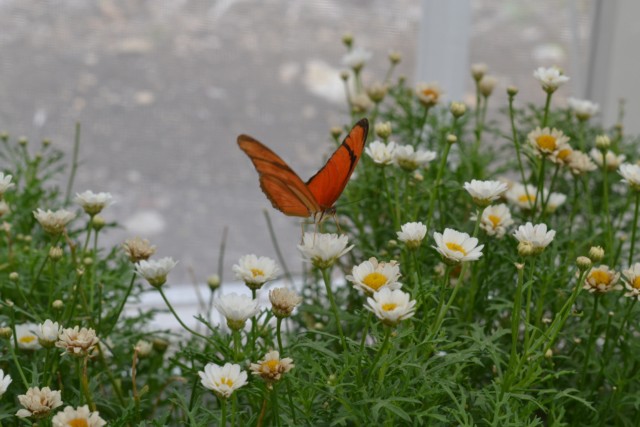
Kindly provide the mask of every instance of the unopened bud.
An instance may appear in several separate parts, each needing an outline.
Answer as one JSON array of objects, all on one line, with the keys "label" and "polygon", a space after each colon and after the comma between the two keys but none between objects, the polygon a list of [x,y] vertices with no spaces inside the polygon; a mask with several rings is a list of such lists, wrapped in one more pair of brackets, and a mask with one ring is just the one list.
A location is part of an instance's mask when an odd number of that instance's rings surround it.
[{"label": "unopened bud", "polygon": [[594,263],[600,262],[604,257],[605,256],[605,252],[603,248],[599,246],[594,246],[590,248],[588,256]]},{"label": "unopened bud", "polygon": [[374,128],[375,132],[376,135],[380,138],[385,140],[390,136],[392,132],[392,128],[391,123],[387,121],[388,122],[384,122],[376,123]]},{"label": "unopened bud", "polygon": [[590,258],[584,256],[580,256],[576,259],[576,263],[578,267],[581,271],[589,270],[592,266],[592,262]]},{"label": "unopened bud", "polygon": [[548,349],[545,353],[544,357],[548,359],[551,358],[553,355],[553,351],[550,349]]},{"label": "unopened bud", "polygon": [[42,142],[43,147],[48,147],[51,143],[52,142],[48,139],[44,139]]},{"label": "unopened bud", "polygon": [[151,353],[153,347],[151,343],[145,340],[139,340],[136,344],[134,348],[137,353],[139,358],[144,358],[148,357]]},{"label": "unopened bud", "polygon": [[517,247],[518,253],[521,256],[529,256],[535,254],[535,250],[531,243],[527,242],[520,242]]},{"label": "unopened bud", "polygon": [[98,231],[102,229],[105,226],[106,222],[105,218],[100,215],[94,215],[91,221],[91,224],[94,230]]},{"label": "unopened bud", "polygon": [[611,144],[611,142],[608,136],[606,135],[598,135],[596,138],[595,143],[596,147],[601,150],[604,151],[608,150]]},{"label": "unopened bud", "polygon": [[457,138],[456,135],[452,134],[448,134],[446,138],[446,139],[449,144],[453,144],[457,142]]},{"label": "unopened bud", "polygon": [[346,46],[350,48],[352,46],[354,38],[352,34],[350,33],[345,33],[342,37],[342,43]]},{"label": "unopened bud", "polygon": [[382,102],[385,97],[387,93],[388,89],[387,85],[383,83],[375,83],[370,86],[366,89],[367,94],[372,101],[376,104]]},{"label": "unopened bud", "polygon": [[207,284],[212,291],[220,287],[221,281],[219,275],[215,274],[211,275],[207,278]]},{"label": "unopened bud", "polygon": [[424,179],[424,178],[423,174],[418,171],[415,171],[412,176],[414,180],[418,182],[422,182]]},{"label": "unopened bud", "polygon": [[93,258],[89,257],[84,257],[82,261],[85,266],[89,266],[93,264]]},{"label": "unopened bud", "polygon": [[338,139],[341,135],[343,131],[342,127],[338,126],[335,126],[330,129],[331,136],[335,139]]},{"label": "unopened bud", "polygon": [[481,80],[488,70],[488,66],[486,64],[482,63],[476,63],[471,65],[471,74],[473,78],[477,83]]},{"label": "unopened bud", "polygon": [[450,106],[450,111],[453,116],[457,118],[460,117],[465,114],[466,110],[466,105],[462,102],[452,102]]},{"label": "unopened bud", "polygon": [[478,82],[478,89],[484,97],[489,97],[492,93],[498,81],[495,77],[486,75]]},{"label": "unopened bud", "polygon": [[64,306],[64,305],[63,301],[58,299],[58,300],[53,301],[52,306],[54,309],[59,310],[63,308]]},{"label": "unopened bud", "polygon": [[9,274],[9,279],[14,282],[18,281],[19,279],[19,273],[14,271]]},{"label": "unopened bud", "polygon": [[11,328],[9,327],[1,327],[0,330],[0,338],[3,338],[8,339],[12,337],[13,332]]},{"label": "unopened bud", "polygon": [[349,71],[345,70],[344,70],[340,72],[340,77],[343,81],[347,81],[349,79],[350,73]]},{"label": "unopened bud", "polygon": [[402,60],[402,56],[400,52],[396,51],[391,51],[388,57],[391,63],[394,65],[398,64]]},{"label": "unopened bud", "polygon": [[57,246],[52,246],[49,251],[49,258],[54,262],[56,262],[60,260],[63,256],[63,251],[61,247]]},{"label": "unopened bud", "polygon": [[518,92],[519,91],[517,87],[515,86],[508,86],[507,89],[507,93],[509,97],[514,97]]},{"label": "unopened bud", "polygon": [[157,337],[152,340],[153,347],[157,352],[162,353],[167,349],[169,345],[169,341],[165,340],[166,339],[158,338]]},{"label": "unopened bud", "polygon": [[18,143],[23,146],[26,146],[28,142],[28,139],[25,137],[23,136],[19,138]]}]

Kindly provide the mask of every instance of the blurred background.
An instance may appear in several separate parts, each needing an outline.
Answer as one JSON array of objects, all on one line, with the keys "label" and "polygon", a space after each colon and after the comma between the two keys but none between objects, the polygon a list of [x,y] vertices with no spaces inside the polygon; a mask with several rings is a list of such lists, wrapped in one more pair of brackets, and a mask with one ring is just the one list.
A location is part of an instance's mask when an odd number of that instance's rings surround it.
[{"label": "blurred background", "polygon": [[397,49],[403,58],[396,75],[405,75],[411,86],[420,81],[442,80],[449,101],[460,100],[474,104],[469,64],[483,61],[500,81],[492,106],[505,106],[507,85],[519,86],[522,100],[544,103],[544,94],[531,74],[537,66],[560,66],[572,79],[553,99],[562,105],[569,96],[592,99],[604,107],[600,119],[613,125],[617,97],[629,95],[630,67],[616,65],[640,40],[633,18],[640,7],[631,0],[549,0],[532,2],[485,0],[446,2],[437,0],[355,1],[329,0],[67,0],[45,1],[0,0],[0,128],[15,137],[26,136],[34,152],[45,137],[70,154],[76,121],[81,123],[80,167],[74,190],[110,191],[118,202],[103,213],[123,227],[106,235],[104,243],[115,244],[135,235],[150,239],[161,256],[172,256],[181,262],[170,278],[172,283],[187,283],[193,275],[200,283],[217,270],[217,257],[224,227],[229,227],[224,279],[233,279],[230,267],[244,253],[276,257],[262,211],[268,209],[290,269],[300,271],[302,265],[295,247],[300,237],[299,221],[274,211],[258,187],[257,173],[235,143],[238,133],[248,133],[273,148],[305,179],[319,169],[330,150],[329,128],[349,121],[340,74],[345,49],[340,40],[347,31],[355,36],[355,44],[374,53],[363,74],[367,84],[382,80],[388,67],[388,52]]}]

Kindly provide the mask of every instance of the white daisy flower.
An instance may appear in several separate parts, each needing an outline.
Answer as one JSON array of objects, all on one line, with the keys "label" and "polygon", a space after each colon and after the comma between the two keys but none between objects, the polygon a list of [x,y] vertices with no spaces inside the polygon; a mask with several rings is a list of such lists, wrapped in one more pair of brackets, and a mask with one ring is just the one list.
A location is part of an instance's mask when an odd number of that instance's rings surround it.
[{"label": "white daisy flower", "polygon": [[106,207],[113,203],[113,198],[111,194],[107,192],[94,193],[89,190],[82,193],[77,193],[74,202],[83,208],[86,213],[93,216],[101,212]]},{"label": "white daisy flower", "polygon": [[506,192],[508,188],[506,184],[500,181],[482,181],[473,179],[471,182],[467,182],[464,184],[464,188],[470,195],[478,206],[487,206],[502,196]]},{"label": "white daisy flower", "polygon": [[591,159],[588,155],[578,150],[573,150],[566,159],[566,164],[569,169],[573,175],[579,175],[596,170],[597,166]]},{"label": "white daisy flower", "polygon": [[347,67],[357,72],[362,69],[367,62],[371,59],[373,54],[371,52],[359,47],[355,47],[343,56],[342,60],[342,64]]},{"label": "white daisy flower", "polygon": [[46,232],[53,235],[58,235],[63,232],[67,224],[75,218],[75,213],[62,209],[55,211],[49,210],[45,211],[39,208],[33,212],[34,216]]},{"label": "white daisy flower", "polygon": [[622,181],[628,184],[632,189],[636,191],[640,191],[640,165],[636,164],[630,164],[626,163],[619,166],[619,174],[624,178]]},{"label": "white daisy flower", "polygon": [[36,350],[42,348],[38,341],[38,337],[36,333],[38,325],[31,323],[26,323],[24,324],[16,325],[15,327],[16,337],[18,348],[25,350]]},{"label": "white daisy flower", "polygon": [[231,293],[229,294],[221,295],[213,304],[220,313],[226,318],[228,327],[233,330],[238,330],[244,327],[246,320],[256,315],[259,311],[259,302],[246,295],[240,295],[236,293]]},{"label": "white daisy flower", "polygon": [[10,181],[12,181],[12,175],[6,175],[2,172],[0,172],[0,199],[8,189],[13,187],[16,185]]},{"label": "white daisy flower", "polygon": [[562,151],[568,155],[570,152],[570,148],[568,145],[569,138],[560,130],[554,128],[552,129],[547,127],[543,128],[538,127],[528,134],[527,139],[531,147],[541,156],[549,156],[555,154],[557,154]]},{"label": "white daisy flower", "polygon": [[514,233],[514,237],[519,241],[519,248],[526,245],[530,250],[529,254],[536,254],[541,252],[553,241],[556,232],[553,230],[547,230],[547,225],[543,223],[534,225],[530,222],[528,222],[524,225],[522,225],[517,228]]},{"label": "white daisy flower", "polygon": [[295,367],[291,358],[286,358],[280,359],[279,351],[272,350],[265,355],[264,359],[250,365],[250,369],[254,375],[257,375],[269,383],[275,382],[280,380],[283,374],[288,372]]},{"label": "white daisy flower", "polygon": [[574,113],[579,120],[587,120],[599,112],[599,104],[595,103],[588,100],[584,100],[568,97],[568,103],[569,107],[574,111]]},{"label": "white daisy flower", "polygon": [[426,235],[427,231],[427,227],[423,223],[419,222],[409,222],[411,223],[406,223],[401,226],[401,231],[396,232],[398,240],[405,243],[409,249],[414,249],[418,248]]},{"label": "white daisy flower", "polygon": [[76,326],[72,328],[61,329],[58,340],[55,344],[56,347],[63,349],[65,353],[76,357],[82,357],[91,353],[99,343],[99,340],[94,329]]},{"label": "white daisy flower", "polygon": [[620,277],[620,273],[610,269],[607,265],[600,265],[602,266],[592,268],[587,275],[583,288],[591,293],[606,293],[615,290],[621,290],[623,287],[617,283]]},{"label": "white daisy flower", "polygon": [[264,256],[258,257],[252,254],[242,256],[239,260],[237,264],[233,265],[232,270],[235,274],[237,278],[243,280],[250,289],[259,289],[263,284],[276,278],[279,271],[279,269],[276,263],[273,259]]},{"label": "white daisy flower", "polygon": [[505,194],[506,199],[513,204],[525,210],[530,210],[534,208],[537,195],[537,187],[527,184],[526,186],[519,183],[514,183],[507,191]]},{"label": "white daisy flower", "polygon": [[142,260],[135,264],[136,273],[146,279],[150,285],[157,288],[165,284],[167,280],[167,276],[172,269],[179,263],[170,257],[165,257],[158,260]]},{"label": "white daisy flower", "polygon": [[24,409],[20,409],[16,414],[17,417],[22,418],[32,417],[35,419],[39,419],[47,417],[52,410],[62,405],[61,392],[57,390],[52,390],[48,387],[44,387],[41,389],[38,387],[29,387],[24,395],[18,395],[18,400]]},{"label": "white daisy flower", "polygon": [[636,263],[628,269],[623,271],[625,286],[628,291],[623,296],[629,297],[636,298],[640,301],[640,263]]},{"label": "white daisy flower", "polygon": [[386,262],[379,262],[375,257],[371,257],[369,260],[365,261],[360,264],[353,267],[352,274],[346,276],[346,280],[351,281],[357,289],[361,290],[369,295],[382,289],[382,288],[397,289],[403,286],[398,281],[401,275],[399,265],[396,261]]},{"label": "white daisy flower", "polygon": [[88,405],[85,405],[74,409],[72,406],[66,406],[63,411],[57,413],[52,419],[52,423],[53,427],[67,427],[71,426],[76,427],[103,427],[108,423],[100,417],[98,411],[90,411]]},{"label": "white daisy flower", "polygon": [[539,67],[534,71],[533,76],[540,82],[542,87],[546,92],[551,93],[555,91],[559,87],[563,84],[569,81],[569,77],[563,75],[560,69],[556,67],[545,68],[543,67]]},{"label": "white daisy flower", "polygon": [[365,152],[375,163],[383,166],[388,165],[392,163],[394,159],[394,152],[396,144],[393,140],[386,144],[383,142],[376,140],[371,143],[365,148]]},{"label": "white daisy flower", "polygon": [[281,318],[289,317],[294,309],[302,302],[302,298],[294,291],[283,287],[271,289],[269,292],[269,298],[272,305],[272,310],[276,317]]},{"label": "white daisy flower", "polygon": [[320,233],[306,232],[303,236],[303,243],[297,246],[303,257],[311,261],[316,268],[324,269],[332,266],[338,258],[350,251],[354,245],[348,246],[348,237],[345,235],[340,235],[328,233]]},{"label": "white daisy flower", "polygon": [[[483,210],[480,226],[488,235],[498,237],[496,238],[501,238],[505,235],[507,228],[513,224],[513,222],[509,208],[504,204],[498,204],[489,206]],[[473,215],[470,219],[473,221],[477,221],[477,215]]]},{"label": "white daisy flower", "polygon": [[556,211],[561,205],[565,203],[567,196],[564,194],[553,192],[548,195],[548,199],[546,207],[546,212],[552,213]]},{"label": "white daisy flower", "polygon": [[367,298],[367,303],[364,307],[371,311],[386,325],[391,326],[395,326],[402,320],[408,319],[414,315],[416,302],[415,300],[410,300],[410,295],[398,289],[394,290],[387,288],[383,288],[379,292],[375,292],[371,297]]},{"label": "white daisy flower", "polygon": [[203,370],[198,372],[201,379],[201,384],[206,388],[214,392],[220,398],[229,398],[234,391],[247,384],[247,373],[241,370],[241,366],[237,364],[226,363],[223,367],[212,363],[208,363]]},{"label": "white daisy flower", "polygon": [[3,370],[1,368],[0,370],[0,397],[5,393],[12,381],[11,375],[7,374],[5,375]]},{"label": "white daisy flower", "polygon": [[452,229],[446,228],[443,234],[434,231],[434,238],[437,246],[433,246],[444,258],[445,262],[455,263],[478,260],[482,255],[482,250],[485,245],[478,245],[478,239],[471,237],[466,233],[460,232]]},{"label": "white daisy flower", "polygon": [[59,324],[48,319],[43,323],[38,325],[35,331],[36,335],[37,335],[39,344],[46,348],[53,347],[58,339],[61,328]]},{"label": "white daisy flower", "polygon": [[420,167],[425,167],[436,158],[436,153],[433,151],[419,149],[415,150],[413,146],[409,145],[397,145],[393,153],[394,161],[398,166],[407,171],[412,172]]},{"label": "white daisy flower", "polygon": [[[606,155],[606,162],[607,170],[614,171],[626,160],[625,154],[617,155],[610,150],[607,150]],[[596,164],[600,167],[604,166],[603,165],[603,156],[601,151],[596,148],[592,148],[589,154],[593,159]]]},{"label": "white daisy flower", "polygon": [[437,83],[433,82],[431,83],[419,83],[416,88],[416,94],[419,101],[423,105],[428,108],[433,106],[437,104],[440,100],[443,94],[441,87]]}]

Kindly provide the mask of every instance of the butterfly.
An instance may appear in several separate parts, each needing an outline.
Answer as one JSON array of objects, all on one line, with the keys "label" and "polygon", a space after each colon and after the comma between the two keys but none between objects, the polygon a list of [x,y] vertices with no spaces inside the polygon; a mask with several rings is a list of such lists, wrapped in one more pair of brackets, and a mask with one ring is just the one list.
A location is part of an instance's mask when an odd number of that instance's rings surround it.
[{"label": "butterfly", "polygon": [[368,132],[368,119],[361,120],[354,126],[341,144],[331,156],[325,165],[305,183],[280,157],[262,143],[247,135],[239,135],[237,141],[239,146],[250,158],[259,175],[260,187],[275,208],[289,216],[305,217],[312,217],[317,224],[327,215],[335,214],[334,204],[341,195],[351,176],[361,156],[366,140]]}]

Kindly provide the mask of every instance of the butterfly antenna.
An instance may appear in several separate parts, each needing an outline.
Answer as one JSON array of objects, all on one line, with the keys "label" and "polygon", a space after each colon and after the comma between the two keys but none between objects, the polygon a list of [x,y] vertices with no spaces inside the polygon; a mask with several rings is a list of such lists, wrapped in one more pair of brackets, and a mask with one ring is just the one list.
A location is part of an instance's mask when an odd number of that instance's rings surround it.
[{"label": "butterfly antenna", "polygon": [[332,212],[332,216],[335,222],[337,228],[338,234],[342,234],[342,232],[339,221],[337,215],[336,211],[335,210]]}]

